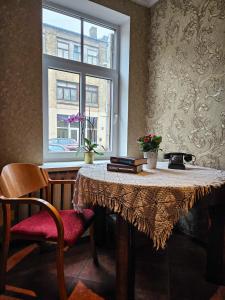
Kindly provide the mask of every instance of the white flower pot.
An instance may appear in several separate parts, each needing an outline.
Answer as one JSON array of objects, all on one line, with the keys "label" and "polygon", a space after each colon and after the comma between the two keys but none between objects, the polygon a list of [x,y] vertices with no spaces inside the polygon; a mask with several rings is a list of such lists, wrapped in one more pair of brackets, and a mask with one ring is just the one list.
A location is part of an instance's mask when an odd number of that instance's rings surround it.
[{"label": "white flower pot", "polygon": [[158,151],[154,152],[152,151],[148,151],[150,152],[145,152],[144,155],[145,158],[147,158],[147,168],[150,169],[156,169],[158,155]]}]

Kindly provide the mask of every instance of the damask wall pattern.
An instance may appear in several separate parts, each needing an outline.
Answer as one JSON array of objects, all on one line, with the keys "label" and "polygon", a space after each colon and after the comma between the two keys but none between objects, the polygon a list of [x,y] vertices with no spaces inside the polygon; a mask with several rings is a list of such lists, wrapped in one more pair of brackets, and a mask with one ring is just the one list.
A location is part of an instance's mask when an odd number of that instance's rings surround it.
[{"label": "damask wall pattern", "polygon": [[205,166],[225,169],[225,0],[160,0],[151,10],[150,45],[149,71],[150,75],[149,84],[149,93],[147,101],[147,130],[157,132],[163,136],[162,147],[164,151],[183,151],[192,153],[196,155],[198,164]]},{"label": "damask wall pattern", "polygon": [[0,76],[0,141],[1,145],[0,150],[0,168],[9,163],[16,162],[27,162],[41,164],[43,160],[42,155],[42,137],[43,133],[42,122],[42,56],[41,41],[42,43],[41,11],[42,3],[38,0],[12,0],[8,1],[0,1],[1,18],[0,19],[0,57],[1,61]]}]

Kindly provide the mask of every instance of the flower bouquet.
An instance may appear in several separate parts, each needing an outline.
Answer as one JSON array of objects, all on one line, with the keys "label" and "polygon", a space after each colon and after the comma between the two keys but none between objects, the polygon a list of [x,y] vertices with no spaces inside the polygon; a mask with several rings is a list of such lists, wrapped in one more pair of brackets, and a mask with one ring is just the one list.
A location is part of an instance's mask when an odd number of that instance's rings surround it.
[{"label": "flower bouquet", "polygon": [[159,146],[162,141],[162,137],[158,135],[152,134],[148,134],[150,135],[146,135],[139,137],[137,141],[139,145],[141,151],[146,152],[150,151],[154,152],[158,152],[156,151],[160,150]]},{"label": "flower bouquet", "polygon": [[158,135],[153,134],[149,134],[138,138],[137,142],[138,142],[140,149],[140,150],[144,152],[144,157],[147,158],[147,168],[151,169],[155,169],[157,164],[158,150],[162,150],[159,147],[159,146],[162,141],[162,137]]}]

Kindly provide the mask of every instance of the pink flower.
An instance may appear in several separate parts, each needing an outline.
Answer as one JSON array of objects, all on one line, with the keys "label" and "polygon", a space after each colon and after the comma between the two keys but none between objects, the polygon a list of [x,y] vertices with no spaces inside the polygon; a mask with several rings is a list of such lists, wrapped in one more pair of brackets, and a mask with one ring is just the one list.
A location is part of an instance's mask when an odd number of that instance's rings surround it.
[{"label": "pink flower", "polygon": [[74,123],[86,121],[84,120],[86,119],[85,116],[78,113],[76,115],[72,115],[67,118],[66,122],[69,123]]}]

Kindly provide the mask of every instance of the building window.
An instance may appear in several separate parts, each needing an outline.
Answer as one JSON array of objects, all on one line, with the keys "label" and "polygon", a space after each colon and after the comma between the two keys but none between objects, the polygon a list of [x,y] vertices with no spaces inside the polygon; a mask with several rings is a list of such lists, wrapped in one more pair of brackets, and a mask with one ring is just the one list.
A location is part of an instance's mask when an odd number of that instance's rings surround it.
[{"label": "building window", "polygon": [[56,85],[57,83],[57,89],[56,87],[57,95],[57,100],[60,101],[78,102],[79,100],[79,85],[76,83],[65,81],[63,81],[57,80]]},{"label": "building window", "polygon": [[98,49],[88,47],[87,50],[87,63],[95,65],[98,65]]},{"label": "building window", "polygon": [[[57,139],[65,139],[64,144],[64,145],[72,144],[76,144],[76,146],[78,146],[79,140],[79,123],[72,123],[72,124],[65,121],[68,119],[69,115],[65,115],[57,114]],[[68,144],[67,142],[66,139],[68,139],[69,140]],[[71,140],[72,138],[73,140],[72,142]],[[63,142],[62,140],[61,142]]]},{"label": "building window", "polygon": [[90,117],[90,120],[91,122],[94,126],[94,128],[90,128],[92,127],[88,124],[87,125],[86,132],[86,136],[89,137],[87,138],[92,137],[92,141],[95,143],[98,143],[97,135],[97,131],[98,125],[97,127],[98,119],[97,117]]},{"label": "building window", "polygon": [[98,104],[98,86],[90,85],[86,85],[86,102],[88,106],[88,104],[90,105],[94,105]]},{"label": "building window", "polygon": [[68,59],[69,57],[69,42],[61,40],[57,40],[57,53],[58,57],[60,57]]},{"label": "building window", "polygon": [[80,61],[81,59],[81,49],[80,45],[75,44],[74,47],[73,55],[73,59],[76,61]]},{"label": "building window", "polygon": [[[56,11],[48,6],[48,8],[43,8],[43,30],[46,37],[46,48],[43,54],[44,98],[44,106],[43,110],[44,118],[44,160],[70,160],[76,158],[81,160],[82,155],[78,153],[76,157],[71,152],[83,145],[84,139],[80,131],[79,123],[69,124],[63,120],[71,115],[82,114],[90,117],[95,123],[92,135],[92,142],[97,143],[103,146],[105,150],[105,158],[116,154],[117,143],[116,142],[118,122],[114,122],[114,116],[118,114],[118,66],[117,61],[118,27],[95,19],[91,20],[91,18],[85,19],[85,15],[80,15],[71,11],[68,17],[65,12]],[[65,153],[54,151],[53,140],[68,150],[69,139],[73,139],[77,147],[73,147]],[[86,137],[90,134],[90,129],[87,123],[85,131]],[[51,151],[49,151],[49,145],[51,145]],[[55,44],[56,49],[53,49]]]}]

